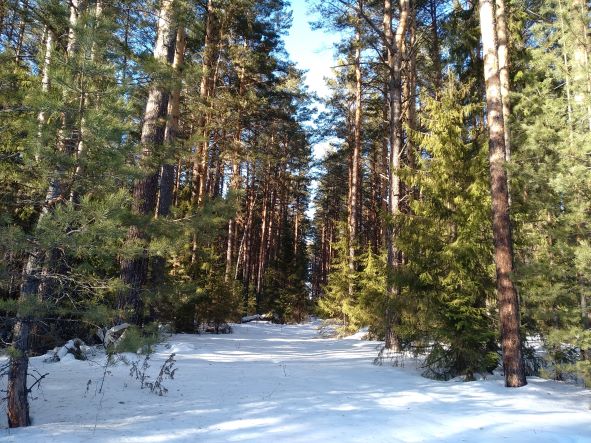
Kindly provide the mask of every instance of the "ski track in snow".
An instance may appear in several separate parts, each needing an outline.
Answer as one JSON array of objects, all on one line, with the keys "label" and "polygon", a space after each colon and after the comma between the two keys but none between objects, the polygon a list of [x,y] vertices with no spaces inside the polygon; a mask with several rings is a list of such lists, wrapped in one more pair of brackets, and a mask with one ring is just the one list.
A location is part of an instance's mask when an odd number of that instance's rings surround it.
[{"label": "ski track in snow", "polygon": [[372,365],[379,343],[349,339],[340,340],[319,338],[316,324],[288,326],[261,324],[234,325],[234,335],[174,335],[152,356],[149,374],[154,380],[162,363],[172,352],[176,352],[176,379],[163,382],[170,391],[163,398],[139,388],[139,382],[129,377],[129,367],[121,363],[110,368],[104,384],[104,394],[95,394],[103,373],[100,356],[95,363],[69,360],[51,364],[36,358],[31,359],[32,368],[48,374],[31,403],[32,427],[15,430],[6,429],[6,417],[0,432],[0,442],[111,442],[134,443],[179,442],[405,442],[475,442],[556,443],[591,442],[591,392],[575,387],[531,377],[527,386],[519,389],[504,389],[502,380],[494,379],[468,383],[438,382],[421,377],[412,364],[401,367]]}]

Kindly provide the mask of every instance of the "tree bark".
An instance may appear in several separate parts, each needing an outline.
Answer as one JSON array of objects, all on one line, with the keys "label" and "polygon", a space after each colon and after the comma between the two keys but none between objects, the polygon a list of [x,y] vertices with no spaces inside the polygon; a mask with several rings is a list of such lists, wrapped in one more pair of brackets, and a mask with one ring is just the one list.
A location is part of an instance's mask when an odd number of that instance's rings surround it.
[{"label": "tree bark", "polygon": [[[212,95],[215,87],[214,74],[214,61],[216,57],[216,49],[215,34],[217,31],[217,22],[213,0],[207,0],[207,11],[205,37],[203,49],[202,75],[200,87],[200,95],[203,101],[205,107],[211,106],[208,102]],[[195,177],[197,181],[194,189],[195,193],[194,198],[198,205],[202,205],[207,193],[207,187],[209,156],[210,132],[209,127],[209,115],[205,111],[202,121],[202,131],[203,139],[198,154],[195,165]]]},{"label": "tree bark", "polygon": [[[353,276],[356,270],[356,249],[358,242],[357,234],[358,220],[359,191],[358,188],[362,185],[359,183],[360,173],[361,138],[362,102],[361,104],[362,95],[361,52],[361,25],[358,20],[355,41],[354,69],[355,73],[355,105],[353,131],[353,143],[351,155],[351,170],[350,187],[349,194],[350,196],[348,212],[348,232],[349,236],[348,255],[349,281],[348,293],[351,298],[354,294],[354,281]],[[359,7],[362,8],[362,1],[360,0]]]},{"label": "tree bark", "polygon": [[[146,169],[146,175],[134,183],[132,209],[136,214],[144,216],[153,216],[156,208],[158,181],[158,169],[151,165],[153,154],[163,142],[165,126],[164,120],[166,115],[168,103],[168,93],[162,85],[156,83],[149,91],[141,137],[142,152],[140,162]],[[122,311],[131,309],[131,313],[124,314],[127,320],[141,326],[143,320],[143,299],[141,291],[147,280],[148,266],[147,249],[140,256],[121,260],[121,278],[129,288],[120,295],[118,306]],[[159,16],[157,38],[154,50],[154,59],[161,63],[168,64],[173,62],[175,37],[173,0],[163,0]],[[139,226],[131,226],[126,237],[128,242],[138,241],[143,242],[148,241],[148,237]]]},{"label": "tree bark", "polygon": [[29,343],[30,319],[24,318],[17,316],[17,320],[14,330],[15,339],[13,345],[13,354],[9,361],[7,408],[8,426],[12,428],[28,426],[31,424],[29,412],[27,380],[28,368],[28,354]]},{"label": "tree bark", "polygon": [[[226,253],[225,281],[227,284],[230,280],[232,272],[232,265],[233,261],[236,232],[236,217],[231,217],[228,223],[228,237]],[[232,163],[232,178],[230,184],[230,191],[237,191],[240,185],[240,166],[237,154],[236,153]],[[242,129],[238,128],[235,142],[236,140],[239,144],[239,138]]]},{"label": "tree bark", "polygon": [[[156,215],[161,217],[169,215],[173,200],[175,177],[175,162],[165,162],[161,169],[160,182],[158,200],[158,206]],[[179,83],[171,92],[168,107],[166,124],[164,134],[164,143],[170,146],[176,141],[179,126],[181,86]],[[183,25],[179,25],[177,32],[173,65],[176,75],[180,77],[184,60],[186,41],[185,30]]]},{"label": "tree bark", "polygon": [[504,130],[503,111],[495,37],[495,24],[493,8],[493,0],[479,0],[480,14],[480,21],[484,58],[484,72],[486,91],[487,117],[489,129],[489,155],[492,205],[494,253],[496,269],[496,282],[500,322],[503,363],[505,374],[505,386],[510,387],[519,387],[527,384],[522,353],[520,330],[519,299],[512,280],[513,264],[513,249],[509,207],[504,140],[505,134]]},{"label": "tree bark", "polygon": [[[41,72],[41,92],[44,96],[49,92],[50,84],[50,67],[53,55],[53,32],[48,28],[46,28],[45,45],[45,50]],[[44,110],[41,110],[38,114],[37,118],[38,124],[38,132],[37,137],[40,143],[42,143],[43,135],[43,129],[46,123],[47,118]],[[36,154],[36,161],[39,161],[39,154]]]},{"label": "tree bark", "polygon": [[508,163],[511,158],[510,127],[509,128],[510,110],[510,88],[509,65],[508,42],[508,33],[505,0],[495,0],[496,27],[497,47],[499,70],[500,87],[502,102],[502,108],[504,127],[505,158]]},{"label": "tree bark", "polygon": [[263,196],[261,220],[260,241],[259,243],[258,260],[256,264],[256,276],[257,312],[258,314],[259,302],[259,296],[262,290],[262,284],[264,269],[266,243],[268,228],[268,222],[269,218],[268,214],[269,210],[269,184],[267,180]]},{"label": "tree bark", "polygon": [[[408,20],[408,41],[405,45],[405,57],[407,64],[407,70],[406,81],[404,87],[404,94],[406,121],[408,128],[411,133],[417,129],[416,95],[417,79],[416,54],[416,34],[417,28],[415,15],[413,11]],[[416,148],[411,134],[407,132],[406,137],[406,160],[408,167],[413,171],[416,167]],[[407,189],[408,194],[411,191]],[[407,210],[409,209],[407,204]]]},{"label": "tree bark", "polygon": [[[390,144],[389,163],[389,183],[388,206],[391,219],[388,224],[386,237],[389,269],[391,274],[395,274],[400,265],[400,254],[395,244],[396,231],[395,226],[400,210],[400,178],[399,174],[402,143],[402,124],[401,120],[402,104],[402,86],[401,77],[402,49],[407,26],[409,7],[409,0],[400,0],[400,13],[399,24],[394,34],[392,28],[392,7],[391,0],[385,0],[383,21],[384,33],[386,41],[389,80],[388,84]],[[401,347],[399,341],[392,329],[399,321],[399,315],[392,306],[393,301],[399,298],[400,290],[399,285],[395,284],[391,276],[388,280],[388,306],[386,310],[386,333],[385,348],[397,350]]]}]

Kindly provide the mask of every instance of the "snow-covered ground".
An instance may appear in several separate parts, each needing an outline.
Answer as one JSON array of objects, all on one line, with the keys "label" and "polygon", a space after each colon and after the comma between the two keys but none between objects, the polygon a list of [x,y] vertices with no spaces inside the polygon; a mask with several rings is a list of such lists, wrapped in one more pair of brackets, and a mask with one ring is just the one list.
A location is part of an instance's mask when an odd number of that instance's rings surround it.
[{"label": "snow-covered ground", "polygon": [[174,335],[154,354],[148,372],[154,378],[163,361],[174,351],[177,358],[175,379],[164,383],[170,392],[161,397],[139,388],[139,382],[129,377],[129,367],[122,364],[110,368],[105,380],[103,394],[95,393],[103,375],[100,355],[95,363],[71,360],[49,364],[38,358],[31,359],[33,368],[48,375],[31,403],[33,427],[16,430],[0,429],[0,442],[11,442],[254,442],[486,442],[591,442],[591,393],[571,386],[530,377],[528,386],[518,389],[505,389],[501,380],[487,380],[468,383],[438,382],[422,378],[409,364],[404,368],[372,365],[378,343],[349,339],[340,340],[318,338],[316,325],[283,326],[268,324],[235,325],[233,335]]}]

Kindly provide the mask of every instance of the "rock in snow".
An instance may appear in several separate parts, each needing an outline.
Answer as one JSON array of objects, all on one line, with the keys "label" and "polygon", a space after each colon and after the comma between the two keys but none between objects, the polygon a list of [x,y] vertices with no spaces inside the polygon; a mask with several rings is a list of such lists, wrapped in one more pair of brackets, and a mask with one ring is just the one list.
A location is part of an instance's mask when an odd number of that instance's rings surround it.
[{"label": "rock in snow", "polygon": [[459,442],[570,443],[591,441],[591,393],[576,387],[532,377],[526,387],[508,390],[497,377],[468,383],[440,382],[423,378],[412,364],[399,367],[372,365],[379,343],[370,341],[326,339],[318,336],[317,325],[249,324],[233,325],[234,335],[173,335],[150,359],[146,372],[154,381],[165,359],[174,351],[177,369],[174,379],[164,381],[169,393],[161,397],[139,388],[138,381],[129,377],[129,366],[120,363],[106,371],[103,390],[99,392],[105,370],[103,355],[87,361],[72,361],[65,365],[49,365],[40,357],[31,359],[32,369],[49,373],[31,402],[32,427],[13,430],[0,429],[0,442],[100,442],[145,443],[168,442],[295,442],[309,443],[378,442]]}]

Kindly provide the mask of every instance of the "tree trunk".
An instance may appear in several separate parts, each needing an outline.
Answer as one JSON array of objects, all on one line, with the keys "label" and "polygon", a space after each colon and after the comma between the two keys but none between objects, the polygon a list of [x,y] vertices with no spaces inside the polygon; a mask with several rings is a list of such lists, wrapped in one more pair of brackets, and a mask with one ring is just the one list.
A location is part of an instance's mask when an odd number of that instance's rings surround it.
[{"label": "tree trunk", "polygon": [[[161,171],[157,210],[157,216],[167,216],[170,212],[173,201],[175,178],[175,164],[166,162],[162,167]],[[164,134],[164,142],[170,150],[172,144],[176,141],[179,126],[180,110],[181,85],[179,84],[171,91],[168,106],[168,116],[166,123]],[[184,60],[186,41],[185,30],[183,25],[179,25],[177,32],[174,57],[173,68],[177,76],[180,77]],[[179,77],[176,81],[180,81]]]},{"label": "tree trunk", "polygon": [[508,47],[508,31],[505,4],[505,0],[495,0],[496,10],[495,9],[496,19],[496,26],[497,48],[499,68],[499,73],[500,87],[502,102],[502,110],[504,125],[505,158],[508,163],[511,158],[510,129],[509,125],[510,113],[510,89]]},{"label": "tree trunk", "polygon": [[[203,49],[202,75],[200,87],[200,95],[206,108],[212,105],[208,102],[212,95],[215,87],[214,74],[214,63],[217,45],[215,41],[215,36],[217,24],[214,7],[213,0],[207,0],[207,12],[205,38]],[[198,204],[202,205],[207,193],[207,187],[209,156],[210,131],[209,128],[209,116],[206,111],[202,121],[202,130],[203,140],[201,144],[196,162],[196,176],[199,180],[196,184],[195,195]]]},{"label": "tree trunk", "polygon": [[[226,253],[225,283],[229,283],[231,277],[234,252],[234,248],[236,232],[236,226],[235,217],[231,217],[228,223],[228,237]],[[240,185],[240,165],[236,154],[232,163],[232,178],[230,184],[230,191],[236,191]],[[239,139],[239,135],[241,131],[240,127],[237,131],[237,139]]]},{"label": "tree trunk", "polygon": [[[146,216],[153,216],[156,208],[158,181],[158,170],[151,166],[145,165],[151,161],[153,152],[163,143],[165,126],[164,119],[166,115],[168,103],[168,93],[162,85],[156,84],[150,89],[144,117],[141,138],[142,150],[140,164],[144,164],[147,170],[145,177],[137,180],[133,188],[133,203],[132,208],[135,214]],[[143,321],[143,300],[141,291],[147,280],[148,266],[147,249],[140,256],[121,260],[121,278],[128,288],[120,297],[118,309],[133,311],[124,315],[129,316],[128,320],[136,324],[141,325]],[[174,46],[176,31],[173,25],[174,21],[174,15],[173,0],[163,0],[158,23],[157,39],[154,50],[154,59],[161,63],[172,63],[174,55]],[[139,226],[131,226],[126,238],[130,242],[139,240],[144,242],[149,239]]]},{"label": "tree trunk", "polygon": [[[401,53],[408,20],[409,0],[400,0],[400,17],[398,26],[395,35],[392,30],[392,5],[390,0],[385,0],[383,24],[387,50],[388,70],[389,80],[388,84],[390,143],[389,168],[389,183],[388,206],[391,219],[388,225],[386,238],[388,257],[388,267],[391,274],[395,274],[400,265],[400,254],[395,245],[395,238],[397,234],[395,227],[400,210],[400,179],[399,174],[402,143],[402,129],[401,114],[402,102],[401,65],[402,60]],[[393,332],[393,327],[399,323],[399,313],[395,312],[392,303],[399,298],[400,292],[399,284],[395,284],[391,275],[388,281],[388,306],[386,310],[386,333],[385,348],[398,350],[400,345],[398,339]]]},{"label": "tree trunk", "polygon": [[261,222],[260,241],[258,255],[258,260],[256,266],[257,271],[256,276],[257,311],[258,314],[259,303],[258,302],[259,296],[262,291],[262,286],[265,264],[265,257],[269,220],[270,190],[270,184],[271,166],[269,165],[267,169],[267,174],[265,188],[263,196]]},{"label": "tree trunk", "polygon": [[12,428],[28,426],[30,425],[27,382],[28,364],[29,332],[30,328],[29,319],[17,316],[17,320],[14,330],[13,354],[10,359],[9,365],[7,395],[7,408],[8,426]]},{"label": "tree trunk", "polygon": [[[355,54],[354,59],[355,81],[355,108],[353,129],[354,131],[351,162],[350,196],[348,220],[349,242],[348,249],[349,287],[349,296],[353,298],[354,292],[354,281],[353,277],[356,270],[356,249],[358,242],[357,234],[358,218],[358,209],[359,201],[358,197],[360,184],[359,182],[360,174],[361,141],[362,97],[361,52],[361,26],[358,19],[357,28],[355,38]],[[359,7],[363,3],[359,0]]]},{"label": "tree trunk", "polygon": [[[49,72],[53,54],[53,32],[48,28],[46,28],[45,47],[45,51],[41,73],[41,92],[44,96],[49,92],[50,84],[50,77]],[[41,110],[38,114],[37,118],[38,122],[38,133],[37,138],[41,145],[43,142],[43,129],[46,123],[47,118],[44,110]],[[39,161],[39,154],[36,154],[36,161]]]},{"label": "tree trunk", "polygon": [[[404,87],[405,96],[404,98],[406,106],[405,108],[406,120],[409,131],[406,135],[406,160],[407,164],[412,171],[416,168],[416,148],[410,132],[417,130],[416,95],[417,78],[416,55],[416,34],[417,28],[415,15],[414,13],[409,16],[408,24],[409,32],[408,41],[405,47],[405,58],[407,61],[407,75]],[[407,210],[409,204],[407,202]]]},{"label": "tree trunk", "polygon": [[493,7],[493,0],[479,0],[480,12],[480,21],[484,58],[484,73],[486,90],[487,118],[489,129],[489,153],[491,184],[494,252],[496,269],[496,281],[500,322],[505,383],[507,387],[519,387],[527,384],[522,354],[520,331],[519,299],[512,280],[513,264],[512,236],[511,231],[505,155],[503,110],[495,36],[495,25]]}]

